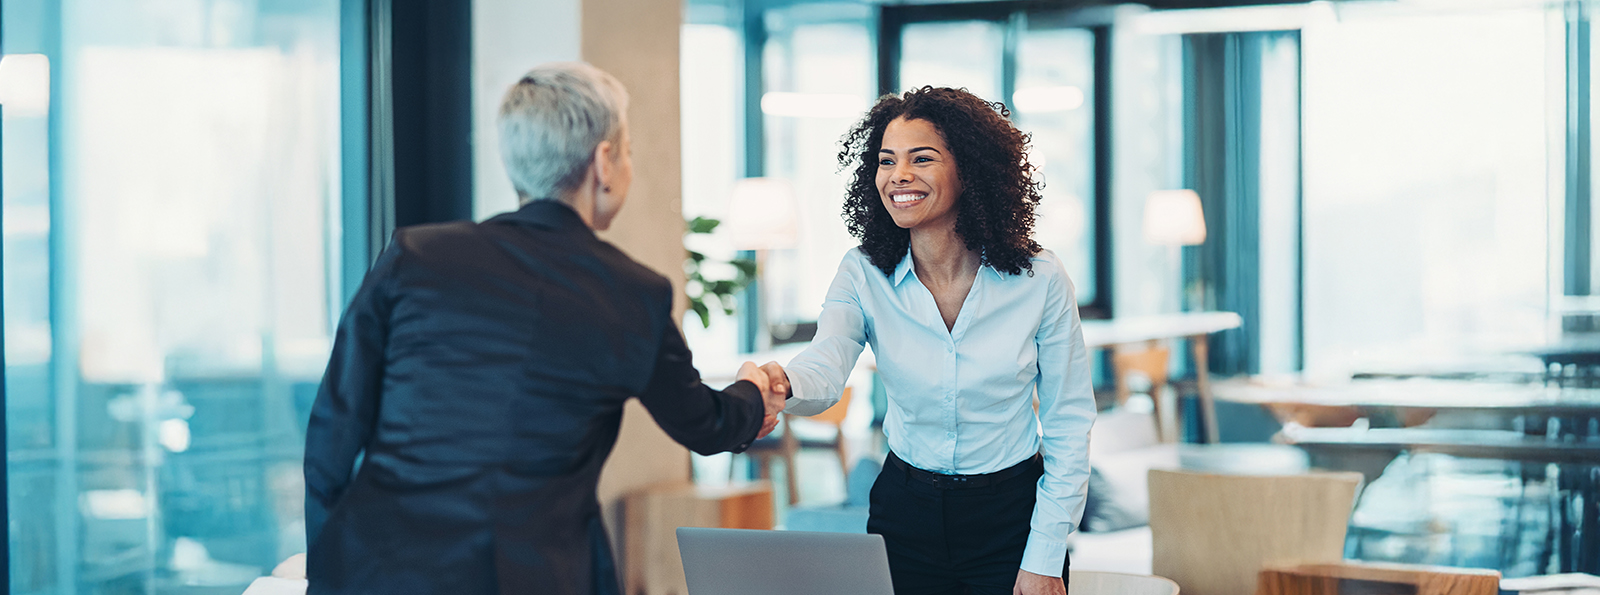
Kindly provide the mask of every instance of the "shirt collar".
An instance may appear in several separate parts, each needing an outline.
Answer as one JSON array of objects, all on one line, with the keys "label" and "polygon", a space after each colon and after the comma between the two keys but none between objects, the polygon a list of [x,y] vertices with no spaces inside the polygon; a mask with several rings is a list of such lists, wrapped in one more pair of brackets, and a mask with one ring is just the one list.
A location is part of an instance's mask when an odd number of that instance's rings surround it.
[{"label": "shirt collar", "polygon": [[[914,268],[911,251],[908,249],[905,255],[895,268],[892,277],[892,284],[897,287],[902,283],[904,279],[912,273]],[[1003,278],[1000,272],[986,262],[980,265],[979,275],[985,270],[989,271],[998,279]]]},{"label": "shirt collar", "polygon": [[530,201],[515,211],[504,213],[491,219],[527,223],[542,228],[565,231],[572,230],[582,230],[592,232],[572,207],[558,200],[552,199],[538,199]]},{"label": "shirt collar", "polygon": [[893,285],[898,287],[907,276],[912,272],[914,265],[912,259],[911,252],[908,248],[906,253],[895,269],[892,276]]}]

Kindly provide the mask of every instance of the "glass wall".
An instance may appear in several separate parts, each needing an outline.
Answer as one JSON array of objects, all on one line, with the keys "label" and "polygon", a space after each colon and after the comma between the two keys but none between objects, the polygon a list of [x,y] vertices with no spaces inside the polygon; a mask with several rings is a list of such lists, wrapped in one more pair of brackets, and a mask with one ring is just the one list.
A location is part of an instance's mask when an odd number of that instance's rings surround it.
[{"label": "glass wall", "polygon": [[1334,375],[1365,371],[1378,362],[1417,364],[1424,357],[1457,358],[1545,340],[1548,278],[1549,172],[1558,171],[1561,157],[1550,152],[1550,138],[1560,139],[1561,106],[1562,30],[1560,13],[1538,5],[1500,10],[1430,10],[1375,4],[1341,5],[1337,20],[1309,24],[1302,33],[1304,68],[1304,254],[1305,362],[1308,373]]},{"label": "glass wall", "polygon": [[11,0],[4,3],[5,63],[0,66],[0,102],[4,102],[4,267],[11,574],[11,593],[234,593],[289,555],[303,550],[301,454],[304,424],[329,350],[331,321],[338,315],[339,4],[336,0],[168,1]]},{"label": "glass wall", "polygon": [[792,185],[799,223],[797,244],[791,249],[773,250],[767,255],[762,280],[769,324],[773,327],[774,339],[783,340],[800,323],[816,321],[843,254],[860,244],[847,231],[842,216],[844,192],[852,171],[840,171],[836,158],[842,137],[864,114],[874,98],[876,86],[875,51],[869,11],[863,6],[822,4],[767,11],[767,39],[763,59],[764,175],[786,179]]},{"label": "glass wall", "polygon": [[[964,88],[987,100],[1005,103],[1012,111],[1012,123],[1031,136],[1030,161],[1039,168],[1044,185],[1035,230],[1035,240],[1061,257],[1075,285],[1080,305],[1097,301],[1096,271],[1094,106],[1095,88],[1095,36],[1089,29],[1030,24],[1023,14],[1006,20],[958,20],[908,23],[902,29],[897,78],[901,91],[929,85]],[[1015,36],[1014,49],[1007,50],[1009,36]],[[1007,74],[1006,61],[1014,62],[1014,72]]]},{"label": "glass wall", "polygon": [[[744,90],[741,59],[743,45],[737,29],[726,23],[727,15],[722,11],[696,10],[697,6],[690,6],[691,21],[683,26],[680,39],[680,59],[683,165],[683,212],[686,219],[701,217],[726,221],[732,189],[741,175],[742,153],[740,118]],[[736,361],[739,323],[736,315],[727,315],[718,304],[708,302],[709,324],[703,322],[694,312],[688,312],[681,324],[687,341],[700,361]],[[691,234],[685,237],[685,248],[707,256],[701,272],[708,279],[734,279],[738,273],[727,263],[738,255],[724,233],[714,231],[708,234]],[[698,13],[712,13],[695,20]]]},{"label": "glass wall", "polygon": [[913,23],[906,25],[902,33],[899,69],[900,91],[928,86],[964,88],[978,96],[992,102],[1005,102],[1003,95],[1002,61],[1005,44],[1006,23],[986,20],[952,21]]},{"label": "glass wall", "polygon": [[1096,301],[1095,189],[1094,120],[1094,35],[1086,29],[1025,29],[1020,32],[1016,53],[1016,80],[1011,102],[1015,126],[1032,135],[1030,161],[1039,168],[1045,184],[1036,214],[1035,236],[1038,242],[1061,258],[1074,283],[1080,305]]}]

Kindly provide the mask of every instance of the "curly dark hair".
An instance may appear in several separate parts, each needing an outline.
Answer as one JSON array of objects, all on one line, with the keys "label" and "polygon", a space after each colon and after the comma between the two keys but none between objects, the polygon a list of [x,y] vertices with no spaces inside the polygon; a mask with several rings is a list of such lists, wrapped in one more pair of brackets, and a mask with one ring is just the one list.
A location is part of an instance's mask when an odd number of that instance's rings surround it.
[{"label": "curly dark hair", "polygon": [[1033,180],[1026,153],[1032,138],[1011,125],[1007,108],[1002,103],[990,103],[963,89],[924,87],[899,95],[884,95],[842,139],[842,147],[837,157],[841,170],[854,169],[854,176],[849,184],[842,212],[850,233],[861,241],[861,248],[875,266],[890,276],[909,249],[910,231],[898,226],[882,203],[876,183],[878,156],[886,126],[896,118],[919,119],[932,123],[953,154],[963,191],[957,203],[955,230],[968,248],[980,254],[981,262],[1010,275],[1033,274],[1030,258],[1042,249],[1031,237],[1042,183]]}]

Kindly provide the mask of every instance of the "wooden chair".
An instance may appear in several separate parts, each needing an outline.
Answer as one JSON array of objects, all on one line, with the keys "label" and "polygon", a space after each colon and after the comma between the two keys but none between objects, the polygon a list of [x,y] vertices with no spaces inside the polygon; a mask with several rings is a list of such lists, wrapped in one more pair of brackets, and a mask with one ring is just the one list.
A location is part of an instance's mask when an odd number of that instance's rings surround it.
[{"label": "wooden chair", "polygon": [[1153,469],[1149,474],[1150,524],[1153,540],[1153,573],[1174,580],[1187,595],[1239,595],[1254,592],[1260,571],[1268,566],[1289,563],[1341,563],[1347,527],[1362,477],[1359,473],[1317,473],[1277,476],[1219,475]]},{"label": "wooden chair", "polygon": [[[778,435],[755,441],[744,453],[755,459],[760,479],[770,479],[770,466],[772,458],[780,458],[784,461],[789,505],[796,505],[800,501],[795,461],[797,453],[803,448],[830,447],[835,451],[839,460],[842,476],[848,478],[849,467],[842,427],[842,423],[847,415],[852,395],[852,388],[846,387],[837,403],[821,413],[807,417],[808,421],[832,426],[835,435],[831,441],[801,440],[793,431],[790,414],[782,414],[779,430],[774,431]],[[730,467],[730,479],[735,470]]]},{"label": "wooden chair", "polygon": [[1157,433],[1163,442],[1176,442],[1178,434],[1176,406],[1169,408],[1164,397],[1166,388],[1169,384],[1169,349],[1152,343],[1142,349],[1126,346],[1116,346],[1112,359],[1116,391],[1116,402],[1118,406],[1125,405],[1132,393],[1128,381],[1129,376],[1136,372],[1146,376],[1150,382],[1149,394],[1154,407],[1154,417]]},{"label": "wooden chair", "polygon": [[1406,592],[1418,595],[1498,595],[1500,587],[1500,573],[1492,570],[1346,561],[1341,563],[1288,565],[1268,568],[1260,571],[1256,595],[1335,595],[1352,592]]},{"label": "wooden chair", "polygon": [[1180,589],[1176,583],[1168,579],[1158,576],[1127,574],[1108,572],[1069,570],[1068,591],[1075,595],[1178,595]]}]

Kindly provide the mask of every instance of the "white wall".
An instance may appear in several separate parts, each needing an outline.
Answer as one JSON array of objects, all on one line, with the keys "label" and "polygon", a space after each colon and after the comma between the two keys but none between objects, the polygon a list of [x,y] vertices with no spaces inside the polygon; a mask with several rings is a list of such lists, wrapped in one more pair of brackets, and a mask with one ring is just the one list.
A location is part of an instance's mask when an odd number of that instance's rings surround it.
[{"label": "white wall", "polygon": [[472,82],[473,121],[474,219],[481,220],[518,207],[518,200],[503,167],[498,150],[495,120],[499,103],[505,91],[536,64],[554,61],[575,61],[581,59],[581,0],[476,0],[473,5],[473,63]]}]

